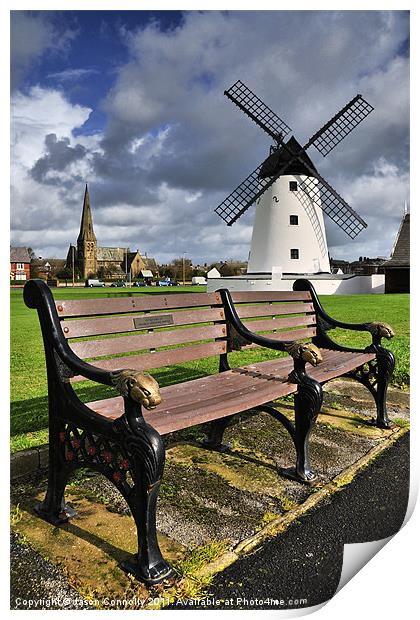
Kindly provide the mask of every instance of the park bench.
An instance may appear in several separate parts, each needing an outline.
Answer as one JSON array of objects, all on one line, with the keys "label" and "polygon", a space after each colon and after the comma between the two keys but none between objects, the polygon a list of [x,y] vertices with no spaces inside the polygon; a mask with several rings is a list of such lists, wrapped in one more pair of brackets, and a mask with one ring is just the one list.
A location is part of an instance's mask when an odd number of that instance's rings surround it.
[{"label": "park bench", "polygon": [[[198,424],[209,423],[207,438],[202,445],[206,448],[224,450],[223,433],[234,415],[251,409],[268,413],[280,422],[291,435],[297,454],[296,466],[283,474],[302,482],[313,483],[317,477],[310,467],[308,451],[309,435],[322,404],[322,383],[340,376],[352,377],[367,387],[374,397],[377,407],[376,426],[389,428],[386,407],[386,391],[395,363],[393,354],[381,346],[381,337],[393,337],[392,328],[382,323],[346,324],[329,317],[323,309],[310,282],[297,279],[292,292],[233,292],[127,295],[55,302],[47,283],[33,279],[25,285],[24,300],[28,307],[37,309],[44,342],[48,382],[49,412],[49,476],[46,497],[35,509],[39,516],[56,525],[68,521],[69,511],[64,502],[64,490],[69,477],[77,468],[86,467],[103,473],[120,491],[129,505],[137,526],[139,549],[137,556],[121,564],[123,568],[148,585],[156,584],[172,575],[172,569],[161,555],[156,536],[156,501],[164,468],[165,452],[162,436]],[[219,356],[219,372],[175,384],[176,373],[186,362]],[[72,385],[86,379],[115,388],[117,396],[86,403],[81,402]],[[332,340],[330,332],[336,328],[371,332],[373,342],[363,350],[341,346]],[[271,348],[274,356],[266,361],[229,368],[230,352],[258,346]],[[145,370],[174,366],[172,384],[161,388]],[[294,393],[295,424],[275,407],[273,400]]]}]

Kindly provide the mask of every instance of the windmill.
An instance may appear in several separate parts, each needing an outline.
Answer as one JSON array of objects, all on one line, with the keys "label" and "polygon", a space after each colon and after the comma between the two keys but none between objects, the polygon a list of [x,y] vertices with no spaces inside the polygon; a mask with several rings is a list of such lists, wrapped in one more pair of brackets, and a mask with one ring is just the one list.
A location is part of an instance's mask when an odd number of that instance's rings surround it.
[{"label": "windmill", "polygon": [[372,112],[373,107],[359,94],[355,97],[312,136],[303,147],[293,136],[286,140],[292,129],[239,79],[224,94],[274,140],[268,158],[244,179],[214,211],[230,226],[235,222],[256,202],[256,209],[248,268],[248,273],[259,274],[278,272],[296,274],[330,272],[327,242],[323,214],[326,213],[352,240],[368,225],[318,172],[307,153],[308,147],[313,146],[325,157],[358,125]]}]

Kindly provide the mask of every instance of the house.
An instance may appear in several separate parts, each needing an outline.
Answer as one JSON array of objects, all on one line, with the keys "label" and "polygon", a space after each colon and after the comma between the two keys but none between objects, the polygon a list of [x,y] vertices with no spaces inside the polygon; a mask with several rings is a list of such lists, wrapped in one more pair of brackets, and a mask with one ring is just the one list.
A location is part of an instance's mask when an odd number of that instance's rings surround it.
[{"label": "house", "polygon": [[391,255],[390,260],[386,261],[383,266],[385,273],[385,293],[410,293],[410,213],[405,213],[398,232]]},{"label": "house", "polygon": [[349,274],[350,272],[350,265],[349,261],[337,259],[330,259],[330,261],[331,273],[336,274]]},{"label": "house", "polygon": [[31,258],[29,254],[28,249],[24,247],[10,247],[10,280],[19,281],[25,281],[30,279],[30,268]]},{"label": "house", "polygon": [[359,257],[359,261],[354,261],[350,263],[350,273],[354,273],[356,275],[362,275],[367,276],[384,273],[383,269],[383,265],[385,261],[385,258],[377,257],[378,258]]},{"label": "house", "polygon": [[46,281],[56,278],[56,274],[62,270],[65,265],[65,259],[49,258],[40,258],[32,258],[30,268],[31,278],[38,278],[42,279]]}]

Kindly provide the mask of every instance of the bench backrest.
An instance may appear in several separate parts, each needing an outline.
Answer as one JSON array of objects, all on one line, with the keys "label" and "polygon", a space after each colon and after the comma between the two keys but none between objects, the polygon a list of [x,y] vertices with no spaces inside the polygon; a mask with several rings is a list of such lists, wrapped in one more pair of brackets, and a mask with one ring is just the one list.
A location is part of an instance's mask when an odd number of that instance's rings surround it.
[{"label": "bench backrest", "polygon": [[[221,354],[228,352],[227,327],[220,293],[176,293],[163,295],[150,294],[80,300],[55,301],[63,332],[73,350],[80,358],[91,360],[93,364],[105,369],[136,368],[143,370],[168,366]],[[269,333],[271,337],[286,340],[310,338],[315,334],[315,315],[309,292],[275,292],[231,293],[239,316],[248,328],[258,333]]]},{"label": "bench backrest", "polygon": [[[231,296],[239,317],[247,328],[252,332],[265,334],[273,339],[284,340],[304,340],[316,336],[316,316],[309,291],[296,292],[263,291],[259,292],[232,292]],[[250,345],[244,348],[255,347],[259,345]]]}]

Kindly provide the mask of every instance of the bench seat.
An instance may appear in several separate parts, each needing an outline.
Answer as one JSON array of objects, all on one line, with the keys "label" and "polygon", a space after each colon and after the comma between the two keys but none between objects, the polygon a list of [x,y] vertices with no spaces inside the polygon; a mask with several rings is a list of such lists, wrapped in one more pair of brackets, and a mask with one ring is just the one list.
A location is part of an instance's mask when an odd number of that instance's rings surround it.
[{"label": "bench seat", "polygon": [[[151,411],[144,411],[144,419],[162,435],[237,413],[289,394],[296,392],[296,384],[288,382],[288,375],[293,369],[293,360],[288,356],[254,364],[174,385],[161,388],[162,403]],[[323,361],[321,365],[308,369],[308,374],[321,383],[337,377],[374,359],[375,353],[342,352],[325,349],[321,349]],[[113,420],[121,416],[124,411],[124,399],[120,396],[87,403],[88,407],[100,415]]]}]

